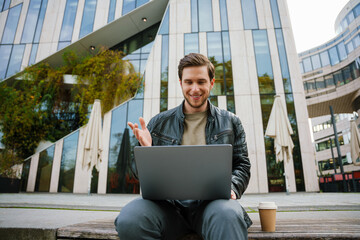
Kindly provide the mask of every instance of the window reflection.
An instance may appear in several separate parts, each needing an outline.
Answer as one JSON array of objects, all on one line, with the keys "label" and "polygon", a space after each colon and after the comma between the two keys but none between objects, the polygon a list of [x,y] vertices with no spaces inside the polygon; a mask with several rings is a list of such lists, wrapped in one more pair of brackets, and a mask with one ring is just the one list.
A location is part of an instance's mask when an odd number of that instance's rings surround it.
[{"label": "window reflection", "polygon": [[323,51],[325,52],[321,52],[320,55],[322,66],[323,67],[324,67],[330,64],[329,55],[328,56],[328,51]]},{"label": "window reflection", "polygon": [[59,41],[66,41],[71,42],[72,38],[73,29],[75,20],[78,2],[78,0],[67,0],[63,20]]},{"label": "window reflection", "polygon": [[331,48],[330,47],[329,52],[331,63],[331,65],[334,65],[340,62],[336,46],[335,46]]},{"label": "window reflection", "polygon": [[209,31],[213,31],[213,26],[212,7],[212,0],[198,0],[198,8],[199,14],[198,12],[199,20],[199,31],[202,32]]},{"label": "window reflection", "polygon": [[25,49],[25,45],[14,45],[12,51],[9,63],[7,72],[6,77],[9,77],[16,73],[20,71],[20,69],[24,52]]},{"label": "window reflection", "polygon": [[[139,193],[139,185],[138,180],[132,175],[131,167],[133,164],[133,148],[138,143],[132,132],[126,127],[126,123],[129,121],[138,123],[138,118],[142,116],[143,108],[143,100],[133,99],[113,110],[111,128],[110,148],[108,172],[108,178],[107,193]],[[127,110],[131,109],[131,111]]]},{"label": "window reflection", "polygon": [[27,188],[27,186],[29,174],[31,159],[26,160],[23,164],[23,166],[21,178],[21,190],[22,192],[26,192]]},{"label": "window reflection", "polygon": [[22,3],[14,7],[13,7],[9,10],[7,18],[6,23],[3,34],[1,43],[4,44],[12,44],[14,41],[16,31],[20,15],[22,7]]},{"label": "window reflection", "polygon": [[113,21],[115,18],[116,1],[117,0],[110,0],[109,9],[108,19],[108,23]]},{"label": "window reflection", "polygon": [[249,29],[258,29],[257,13],[256,12],[255,1],[253,0],[241,0],[242,16],[243,14],[244,29],[248,30]]},{"label": "window reflection", "polygon": [[77,131],[65,138],[64,138],[62,155],[61,162],[59,180],[58,188],[58,192],[73,192],[74,177],[77,152],[78,143],[79,131]]},{"label": "window reflection", "polygon": [[31,65],[35,63],[36,59],[37,52],[38,48],[38,44],[32,44],[32,47],[31,51],[28,65],[30,66]]},{"label": "window reflection", "polygon": [[259,90],[261,94],[266,93],[275,93],[275,88],[273,78],[273,74],[271,60],[269,47],[268,42],[267,34],[266,30],[254,30],[253,33],[254,48],[256,60],[257,72],[258,74]]},{"label": "window reflection", "polygon": [[191,26],[192,32],[197,32],[199,31],[198,24],[198,0],[191,0]]},{"label": "window reflection", "polygon": [[82,20],[80,30],[79,38],[81,38],[90,33],[93,31],[93,27],[94,23],[95,15],[97,0],[85,0],[85,4],[84,6]]},{"label": "window reflection", "polygon": [[270,0],[272,14],[274,26],[274,28],[281,28],[281,24],[280,15],[279,13],[277,0]]},{"label": "window reflection", "polygon": [[28,12],[26,18],[23,32],[21,42],[24,43],[31,43],[33,40],[34,35],[37,21],[40,10],[42,0],[31,0],[28,8]]},{"label": "window reflection", "polygon": [[228,24],[227,9],[227,5],[226,7],[227,1],[225,0],[219,0],[220,13],[221,21],[221,28],[224,32],[224,30],[228,30]]},{"label": "window reflection", "polygon": [[234,96],[227,96],[227,110],[235,114],[235,103]]},{"label": "window reflection", "polygon": [[291,84],[289,71],[287,57],[286,53],[285,44],[283,37],[283,34],[281,29],[277,29],[275,30],[279,56],[280,61],[280,65],[282,74],[284,89],[285,93],[287,93],[292,92],[292,88]]},{"label": "window reflection", "polygon": [[339,54],[340,60],[341,61],[342,61],[347,58],[347,53],[345,47],[344,42],[340,42],[337,46]]},{"label": "window reflection", "polygon": [[1,80],[5,79],[7,68],[10,57],[11,49],[12,49],[12,45],[0,45],[0,60],[1,64],[0,65],[0,80]]},{"label": "window reflection", "polygon": [[184,55],[186,55],[190,53],[199,53],[199,42],[198,33],[187,33],[189,34],[184,34]]},{"label": "window reflection", "polygon": [[160,111],[164,111],[168,108],[167,104],[168,92],[168,76],[169,56],[169,35],[162,35],[162,39],[161,60],[161,80],[160,93],[160,97],[162,100],[160,102]]},{"label": "window reflection", "polygon": [[49,192],[50,188],[50,184],[52,168],[53,160],[54,155],[55,145],[52,145],[52,146],[41,152],[40,153],[37,171],[35,187],[35,192]]},{"label": "window reflection", "polygon": [[37,26],[35,32],[35,34],[33,42],[35,43],[39,43],[40,39],[40,35],[42,31],[43,24],[46,11],[48,0],[42,0],[42,3],[40,12],[39,17],[37,22]]},{"label": "window reflection", "polygon": [[315,70],[319,68],[321,68],[321,66],[320,59],[318,54],[311,56],[311,60],[314,71]]}]

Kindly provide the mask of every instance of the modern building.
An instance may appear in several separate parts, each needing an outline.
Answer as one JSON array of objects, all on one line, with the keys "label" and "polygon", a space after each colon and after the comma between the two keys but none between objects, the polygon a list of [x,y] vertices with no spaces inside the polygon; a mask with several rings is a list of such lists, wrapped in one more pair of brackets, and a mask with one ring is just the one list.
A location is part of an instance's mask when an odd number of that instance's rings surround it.
[{"label": "modern building", "polygon": [[[340,146],[340,152],[345,173],[360,169],[360,166],[354,166],[355,159],[351,159],[350,148],[350,119],[356,119],[357,127],[360,127],[360,119],[358,118],[360,111],[360,19],[360,0],[351,0],[346,4],[337,17],[335,24],[335,28],[337,36],[322,45],[299,54],[299,58],[308,109],[312,127],[314,145],[316,150],[316,160],[318,164],[318,175],[331,174],[329,173],[340,172],[338,160],[332,160],[338,158],[338,154],[335,142],[334,130],[332,125],[329,106],[332,106],[335,116],[338,138]],[[334,161],[337,165],[334,171]]]},{"label": "modern building", "polygon": [[[138,184],[128,171],[129,160],[124,155],[126,143],[135,144],[135,138],[126,126],[126,121],[136,121],[140,115],[147,121],[157,113],[177,106],[183,99],[177,76],[177,64],[186,53],[198,52],[208,56],[216,67],[216,82],[210,98],[212,103],[239,116],[245,128],[251,165],[251,179],[246,193],[260,193],[285,191],[284,163],[276,163],[273,140],[264,135],[275,95],[280,95],[286,107],[289,119],[294,132],[292,136],[295,146],[287,173],[290,191],[319,191],[315,166],[314,149],[312,145],[305,95],[286,0],[135,0],[11,0],[1,1],[0,25],[1,43],[0,49],[1,65],[0,77],[11,80],[16,72],[29,64],[47,62],[55,66],[61,64],[61,55],[67,49],[73,49],[81,53],[103,46],[123,50],[139,72],[144,72],[145,83],[142,92],[137,94],[134,98],[106,113],[103,120],[104,142],[103,158],[100,171],[92,180],[98,193],[127,193],[138,192]],[[24,164],[22,175],[23,182],[22,191],[40,191],[87,193],[90,172],[81,167],[84,127],[30,157]]]}]

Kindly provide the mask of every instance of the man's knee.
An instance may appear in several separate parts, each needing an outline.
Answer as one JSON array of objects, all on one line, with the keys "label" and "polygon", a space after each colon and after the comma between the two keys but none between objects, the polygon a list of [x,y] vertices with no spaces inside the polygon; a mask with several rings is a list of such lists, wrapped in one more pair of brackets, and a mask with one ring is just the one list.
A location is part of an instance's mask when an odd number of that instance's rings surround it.
[{"label": "man's knee", "polygon": [[114,224],[120,238],[123,237],[123,239],[135,239],[143,234],[156,229],[156,220],[154,219],[155,215],[153,214],[151,206],[155,204],[146,200],[140,199],[136,199],[125,206],[115,220]]},{"label": "man's knee", "polygon": [[240,224],[245,226],[246,225],[244,219],[244,214],[240,204],[236,201],[232,200],[217,200],[208,204],[206,208],[203,217],[204,215],[204,221],[208,223],[209,224],[218,224],[222,225],[222,224],[226,225],[231,224]]}]

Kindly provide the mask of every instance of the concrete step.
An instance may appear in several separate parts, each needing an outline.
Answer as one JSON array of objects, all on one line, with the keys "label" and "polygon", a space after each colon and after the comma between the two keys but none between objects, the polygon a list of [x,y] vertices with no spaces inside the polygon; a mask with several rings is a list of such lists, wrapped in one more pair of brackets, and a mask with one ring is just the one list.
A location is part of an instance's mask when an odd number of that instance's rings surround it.
[{"label": "concrete step", "polygon": [[[270,233],[262,232],[260,223],[257,219],[249,229],[249,240],[262,239],[312,239],[360,239],[360,219],[324,219],[320,221],[318,220],[300,219],[295,219],[293,220],[279,220],[276,224],[276,232]],[[74,239],[119,239],[114,228],[113,218],[108,220],[100,220],[77,224],[60,228],[57,231],[57,240]],[[181,240],[199,240],[200,238],[194,235],[189,235]]]}]

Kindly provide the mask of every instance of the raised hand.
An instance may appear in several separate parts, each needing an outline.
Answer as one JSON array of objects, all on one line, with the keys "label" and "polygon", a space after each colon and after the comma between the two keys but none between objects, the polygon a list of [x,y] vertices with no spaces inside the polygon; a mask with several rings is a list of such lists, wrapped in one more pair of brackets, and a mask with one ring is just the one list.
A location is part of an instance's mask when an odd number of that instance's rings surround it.
[{"label": "raised hand", "polygon": [[134,124],[130,122],[128,122],[128,125],[132,130],[135,136],[139,142],[141,146],[151,146],[152,144],[152,138],[150,133],[146,126],[145,121],[141,116],[139,119],[139,120],[141,127],[141,129],[139,128],[137,123]]}]

